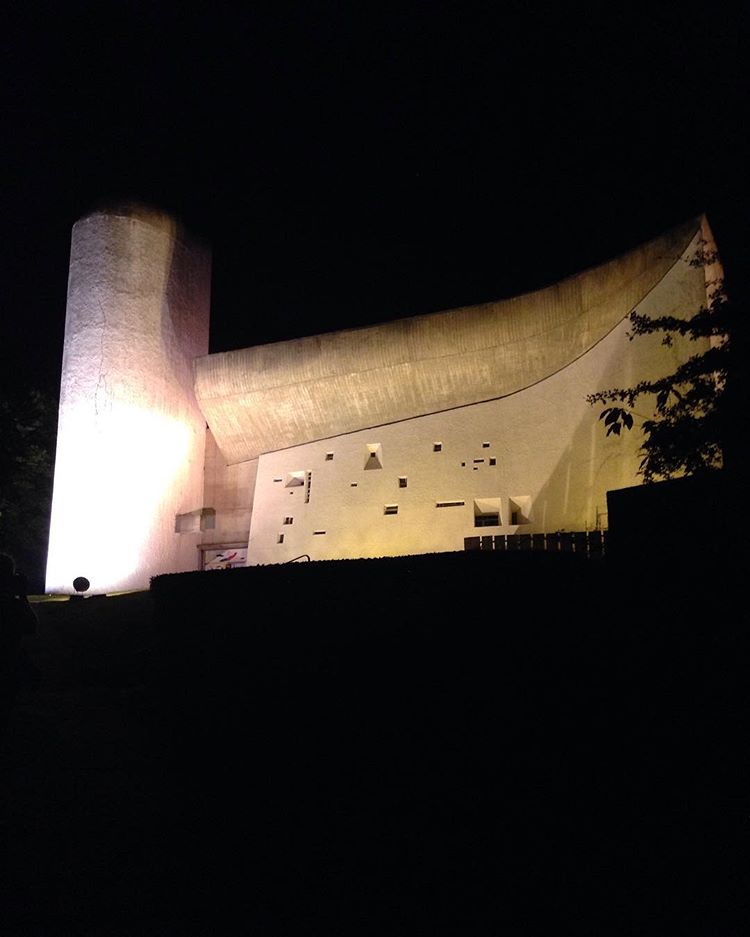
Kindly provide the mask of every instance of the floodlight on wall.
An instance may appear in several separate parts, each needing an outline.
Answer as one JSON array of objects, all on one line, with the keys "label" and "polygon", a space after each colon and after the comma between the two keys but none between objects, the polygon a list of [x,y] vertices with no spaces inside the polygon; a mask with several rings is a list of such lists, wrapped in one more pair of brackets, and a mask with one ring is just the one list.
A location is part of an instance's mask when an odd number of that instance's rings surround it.
[{"label": "floodlight on wall", "polygon": [[191,539],[174,536],[175,518],[202,503],[205,421],[193,394],[193,360],[208,352],[210,253],[192,241],[169,216],[132,206],[115,206],[80,218],[72,233],[46,583],[48,593],[71,593],[71,582],[78,571],[85,568],[94,593],[147,588],[150,577],[159,573],[194,569],[195,553]]},{"label": "floodlight on wall", "polygon": [[76,591],[75,595],[70,597],[76,599],[83,599],[83,593],[88,591],[91,587],[91,584],[85,576],[77,576],[73,581],[73,587]]}]

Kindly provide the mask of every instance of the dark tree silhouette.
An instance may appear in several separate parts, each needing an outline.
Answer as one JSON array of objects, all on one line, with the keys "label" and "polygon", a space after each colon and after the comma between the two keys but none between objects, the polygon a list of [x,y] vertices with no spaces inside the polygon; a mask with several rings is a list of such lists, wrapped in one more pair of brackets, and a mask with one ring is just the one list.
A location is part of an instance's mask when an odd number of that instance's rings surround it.
[{"label": "dark tree silhouette", "polygon": [[8,394],[0,398],[0,533],[0,549],[14,556],[18,566],[27,574],[31,589],[43,590],[50,511],[57,411],[55,402],[42,391],[32,390]]},{"label": "dark tree silhouette", "polygon": [[[614,388],[587,395],[589,404],[610,403],[601,414],[607,434],[619,435],[623,429],[632,429],[634,422],[632,410],[637,400],[646,397],[654,397],[654,415],[642,423],[644,438],[639,472],[647,482],[687,475],[696,475],[722,468],[728,439],[729,421],[726,404],[726,392],[732,366],[731,340],[733,308],[724,292],[723,281],[718,281],[710,286],[707,302],[692,317],[684,319],[673,316],[648,317],[633,310],[630,315],[631,331],[627,334],[631,341],[642,335],[663,333],[663,345],[671,346],[674,336],[682,336],[694,341],[709,339],[709,347],[691,357],[671,373],[655,380],[644,380],[628,388]],[[717,257],[703,249],[690,264],[703,267]]]}]

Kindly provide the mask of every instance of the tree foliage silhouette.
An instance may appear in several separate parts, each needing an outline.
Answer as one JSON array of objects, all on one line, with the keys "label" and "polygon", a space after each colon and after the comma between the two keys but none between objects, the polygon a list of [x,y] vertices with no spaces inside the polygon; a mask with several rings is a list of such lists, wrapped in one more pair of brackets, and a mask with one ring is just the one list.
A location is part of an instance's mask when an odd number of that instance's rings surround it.
[{"label": "tree foliage silhouette", "polygon": [[14,556],[19,566],[28,574],[31,584],[36,588],[43,587],[50,511],[57,410],[55,402],[39,389],[0,397],[0,436],[2,443],[0,450],[0,548]]},{"label": "tree foliage silhouette", "polygon": [[[587,395],[589,404],[610,403],[600,415],[608,434],[620,435],[623,429],[632,430],[634,423],[633,407],[639,399],[653,397],[654,415],[642,423],[644,441],[640,449],[642,456],[638,471],[647,482],[687,475],[695,475],[722,468],[728,428],[726,390],[732,366],[731,340],[733,309],[719,280],[710,285],[707,301],[693,316],[685,319],[670,315],[651,317],[631,311],[629,339],[652,334],[663,334],[662,343],[671,347],[674,336],[684,336],[693,341],[709,339],[709,348],[693,355],[670,374],[655,380],[644,380],[628,388],[613,388]],[[715,253],[707,251],[704,246],[690,263],[694,266],[705,266],[717,260]]]}]

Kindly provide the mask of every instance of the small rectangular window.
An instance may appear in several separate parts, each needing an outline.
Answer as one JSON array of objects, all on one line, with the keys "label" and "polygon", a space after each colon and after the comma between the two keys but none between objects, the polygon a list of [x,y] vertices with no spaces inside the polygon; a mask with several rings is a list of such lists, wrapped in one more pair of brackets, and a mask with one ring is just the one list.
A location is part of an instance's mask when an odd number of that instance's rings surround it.
[{"label": "small rectangular window", "polygon": [[284,540],[284,535],[283,533],[279,533],[277,537],[277,544],[283,544]]},{"label": "small rectangular window", "polygon": [[285,525],[289,525],[293,524],[293,517],[291,516],[286,516],[284,519],[283,524]]},{"label": "small rectangular window", "polygon": [[482,514],[475,515],[475,527],[480,527],[499,526],[500,524],[499,513],[484,513]]},{"label": "small rectangular window", "polygon": [[188,513],[176,515],[175,520],[175,533],[195,533],[208,530],[215,529],[215,517],[216,513],[213,508],[202,508]]},{"label": "small rectangular window", "polygon": [[489,461],[489,465],[491,466],[495,466],[496,464],[496,458],[494,457],[490,457]]},{"label": "small rectangular window", "polygon": [[358,485],[358,483],[350,483],[350,486],[353,487],[357,487]]},{"label": "small rectangular window", "polygon": [[488,448],[490,447],[490,443],[489,441],[485,441],[482,443],[482,447],[484,448]]},{"label": "small rectangular window", "polygon": [[325,461],[329,461],[333,460],[334,456],[334,452],[327,452],[325,456]]},{"label": "small rectangular window", "polygon": [[274,478],[273,481],[275,483],[281,482],[284,480],[281,478]]},{"label": "small rectangular window", "polygon": [[398,482],[399,488],[406,488],[408,484],[408,482],[407,477],[399,477]]},{"label": "small rectangular window", "polygon": [[436,503],[436,508],[441,508],[450,507],[461,506],[465,505],[465,501],[461,500],[457,500],[453,501],[444,501]]},{"label": "small rectangular window", "polygon": [[435,442],[433,445],[433,450],[434,452],[438,452],[442,451],[442,442]]},{"label": "small rectangular window", "polygon": [[483,498],[474,500],[474,527],[489,527],[501,525],[500,510],[501,498]]},{"label": "small rectangular window", "polygon": [[384,515],[393,515],[398,514],[398,505],[394,504],[389,505],[384,505]]},{"label": "small rectangular window", "polygon": [[323,530],[316,530],[312,532],[315,535],[325,535],[327,531]]},{"label": "small rectangular window", "polygon": [[482,458],[480,459],[475,459],[473,460],[474,464],[483,463],[484,463],[485,460]]}]

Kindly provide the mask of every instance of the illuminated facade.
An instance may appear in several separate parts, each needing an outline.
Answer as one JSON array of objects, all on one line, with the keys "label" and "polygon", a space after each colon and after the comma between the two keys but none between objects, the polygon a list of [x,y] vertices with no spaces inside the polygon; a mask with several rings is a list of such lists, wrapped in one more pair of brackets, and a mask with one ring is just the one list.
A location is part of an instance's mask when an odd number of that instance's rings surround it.
[{"label": "illuminated facade", "polygon": [[688,262],[712,235],[703,217],[614,260],[542,290],[513,299],[220,354],[207,355],[209,268],[206,252],[188,244],[165,216],[130,212],[89,215],[74,227],[47,591],[70,591],[74,576],[87,575],[96,591],[146,587],[154,574],[225,565],[279,563],[306,554],[313,559],[369,557],[460,550],[472,535],[590,530],[606,526],[606,491],[638,483],[640,432],[606,438],[586,394],[662,374],[700,349],[686,339],[666,348],[655,335],[628,341],[628,313],[690,315],[706,302],[707,270]]}]

